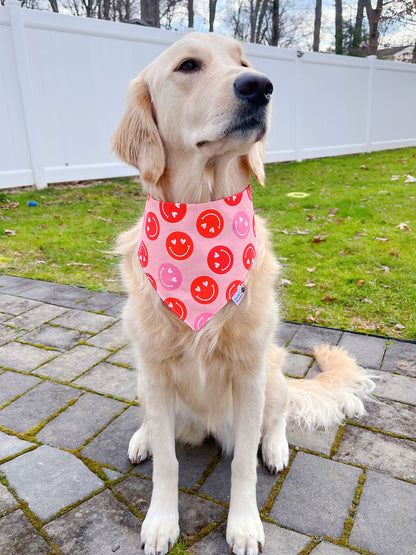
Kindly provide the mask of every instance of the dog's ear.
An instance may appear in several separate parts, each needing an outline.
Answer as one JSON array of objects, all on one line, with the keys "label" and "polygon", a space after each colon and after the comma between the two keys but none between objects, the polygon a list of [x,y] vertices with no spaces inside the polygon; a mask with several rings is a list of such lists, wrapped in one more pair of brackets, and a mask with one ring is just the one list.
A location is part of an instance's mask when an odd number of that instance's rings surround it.
[{"label": "dog's ear", "polygon": [[265,180],[265,176],[263,160],[265,152],[263,146],[261,142],[256,142],[251,148],[247,155],[247,160],[250,172],[253,174],[261,185],[264,185]]},{"label": "dog's ear", "polygon": [[132,81],[129,88],[127,109],[122,118],[117,129],[112,137],[112,148],[121,160],[138,168],[142,179],[155,185],[165,170],[165,153],[162,141],[153,114],[151,98],[148,87],[143,76],[139,75],[136,79]]}]

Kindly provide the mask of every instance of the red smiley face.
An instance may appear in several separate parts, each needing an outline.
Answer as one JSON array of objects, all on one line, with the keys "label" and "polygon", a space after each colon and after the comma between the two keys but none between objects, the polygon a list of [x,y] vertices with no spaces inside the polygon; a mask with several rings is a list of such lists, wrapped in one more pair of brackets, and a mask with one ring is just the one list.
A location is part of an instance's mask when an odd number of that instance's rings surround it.
[{"label": "red smiley face", "polygon": [[152,275],[150,273],[146,273],[146,275],[154,289],[157,291],[157,287],[156,282]]},{"label": "red smiley face", "polygon": [[233,253],[227,246],[220,245],[210,250],[207,258],[207,262],[209,267],[214,273],[219,274],[224,274],[231,270],[234,260]]},{"label": "red smiley face", "polygon": [[224,221],[222,215],[218,211],[214,210],[206,210],[199,215],[196,224],[198,232],[205,238],[213,238],[219,235],[222,231],[224,227]]},{"label": "red smiley face", "polygon": [[239,204],[241,201],[243,194],[243,192],[241,192],[236,195],[234,195],[224,198],[225,203],[231,206],[235,206]]},{"label": "red smiley face", "polygon": [[187,311],[185,306],[183,302],[176,298],[172,297],[168,298],[167,297],[164,301],[165,305],[177,315],[181,320],[185,320],[185,319],[187,315]]},{"label": "red smiley face", "polygon": [[254,262],[255,256],[256,256],[256,252],[255,248],[253,244],[249,243],[246,247],[243,254],[243,263],[246,269],[250,269]]},{"label": "red smiley face", "polygon": [[166,249],[170,256],[176,260],[184,260],[190,257],[193,251],[194,247],[193,242],[191,238],[188,234],[179,231],[175,231],[168,236],[166,240]]},{"label": "red smiley face", "polygon": [[186,204],[174,203],[164,202],[160,201],[159,208],[162,218],[169,223],[173,223],[178,222],[183,219],[186,213]]},{"label": "red smiley face", "polygon": [[139,261],[142,267],[144,268],[147,266],[148,262],[148,252],[146,247],[143,241],[142,241],[139,247],[138,251],[138,255]]},{"label": "red smiley face", "polygon": [[144,223],[145,227],[145,233],[149,240],[156,240],[159,235],[160,229],[160,227],[158,219],[155,213],[151,212],[150,212],[146,215],[146,219]]},{"label": "red smiley face", "polygon": [[242,283],[242,281],[236,280],[232,282],[231,282],[227,289],[226,294],[227,301],[230,301],[235,294]]},{"label": "red smiley face", "polygon": [[203,304],[210,304],[217,298],[219,289],[217,284],[215,280],[208,276],[200,276],[192,281],[191,288],[190,288],[193,299],[197,302]]}]

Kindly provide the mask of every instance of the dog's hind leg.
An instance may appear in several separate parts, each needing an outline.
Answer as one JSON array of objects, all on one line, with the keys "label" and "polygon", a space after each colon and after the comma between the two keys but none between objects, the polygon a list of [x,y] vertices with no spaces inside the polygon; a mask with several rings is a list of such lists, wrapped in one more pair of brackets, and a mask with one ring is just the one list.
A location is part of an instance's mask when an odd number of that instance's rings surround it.
[{"label": "dog's hind leg", "polygon": [[287,386],[286,381],[281,371],[284,354],[283,350],[273,346],[270,350],[268,356],[269,369],[267,380],[262,432],[262,456],[264,465],[273,473],[279,472],[288,464],[289,454],[289,449],[286,437],[287,405]]},{"label": "dog's hind leg", "polygon": [[153,454],[153,487],[151,503],[141,529],[141,543],[146,555],[165,555],[172,547],[179,534],[178,497],[178,462],[175,452],[175,393],[168,379],[148,379],[146,385],[146,414],[145,419]]}]

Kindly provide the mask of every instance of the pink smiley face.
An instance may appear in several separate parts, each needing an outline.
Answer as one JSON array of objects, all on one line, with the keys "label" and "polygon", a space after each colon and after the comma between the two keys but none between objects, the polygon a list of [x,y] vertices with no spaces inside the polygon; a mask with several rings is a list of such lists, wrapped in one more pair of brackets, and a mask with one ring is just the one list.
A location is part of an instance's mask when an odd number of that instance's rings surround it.
[{"label": "pink smiley face", "polygon": [[181,320],[185,320],[187,313],[186,307],[183,302],[178,299],[173,297],[169,297],[164,300],[165,305],[177,315]]},{"label": "pink smiley face", "polygon": [[233,265],[234,257],[232,252],[227,246],[219,245],[213,248],[209,253],[207,258],[207,262],[209,267],[214,273],[219,274],[224,274],[230,271]]},{"label": "pink smiley face", "polygon": [[195,331],[199,331],[202,327],[204,325],[213,317],[213,313],[202,313],[195,319],[194,326]]},{"label": "pink smiley face", "polygon": [[199,303],[204,304],[208,304],[212,302],[217,298],[219,289],[217,284],[215,280],[208,276],[199,276],[198,278],[194,279],[191,285],[191,294],[194,300]]},{"label": "pink smiley face", "polygon": [[153,212],[149,212],[146,216],[146,220],[144,224],[145,226],[145,233],[149,240],[156,240],[159,235],[160,229],[160,227],[159,222],[157,216]]},{"label": "pink smiley face", "polygon": [[146,247],[143,241],[142,241],[139,247],[138,251],[138,255],[139,261],[142,267],[144,268],[147,266],[148,262],[148,252]]},{"label": "pink smiley face", "polygon": [[191,256],[194,248],[193,242],[191,238],[188,234],[179,231],[175,231],[168,236],[166,240],[166,248],[170,256],[176,260],[185,260]]},{"label": "pink smiley face", "polygon": [[246,269],[249,270],[253,264],[255,259],[256,253],[256,252],[255,248],[253,244],[249,243],[246,247],[243,254],[243,263]]},{"label": "pink smiley face", "polygon": [[243,192],[240,192],[240,193],[224,198],[225,203],[231,206],[235,206],[239,204],[241,201],[243,194]]},{"label": "pink smiley face", "polygon": [[169,263],[165,263],[160,266],[159,271],[159,279],[161,284],[164,289],[169,290],[174,290],[181,286],[182,280],[182,275],[179,269],[174,265]]},{"label": "pink smiley face", "polygon": [[218,211],[214,210],[206,210],[198,216],[196,224],[199,234],[205,238],[213,238],[219,235],[222,231],[224,227],[224,221],[222,215]]},{"label": "pink smiley face", "polygon": [[235,236],[241,239],[245,238],[248,234],[250,230],[250,221],[249,217],[246,212],[240,211],[235,216],[233,222],[233,231]]},{"label": "pink smiley face", "polygon": [[173,223],[178,222],[183,219],[186,213],[186,204],[174,203],[164,202],[160,201],[159,208],[162,218],[169,223]]}]

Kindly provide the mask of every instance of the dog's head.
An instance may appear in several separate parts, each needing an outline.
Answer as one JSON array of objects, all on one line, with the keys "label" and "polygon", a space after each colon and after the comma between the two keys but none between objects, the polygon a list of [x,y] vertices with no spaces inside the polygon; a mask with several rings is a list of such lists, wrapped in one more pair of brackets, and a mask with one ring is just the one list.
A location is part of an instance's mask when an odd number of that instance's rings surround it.
[{"label": "dog's head", "polygon": [[273,89],[272,83],[266,76],[252,69],[239,42],[220,35],[196,33],[191,33],[175,43],[163,53],[132,82],[129,91],[128,107],[113,137],[113,149],[122,160],[137,167],[144,181],[155,184],[163,174],[166,162],[166,154],[193,153],[208,159],[222,155],[246,155],[251,170],[262,183],[264,178],[260,142],[267,132],[269,123],[270,99]]}]

